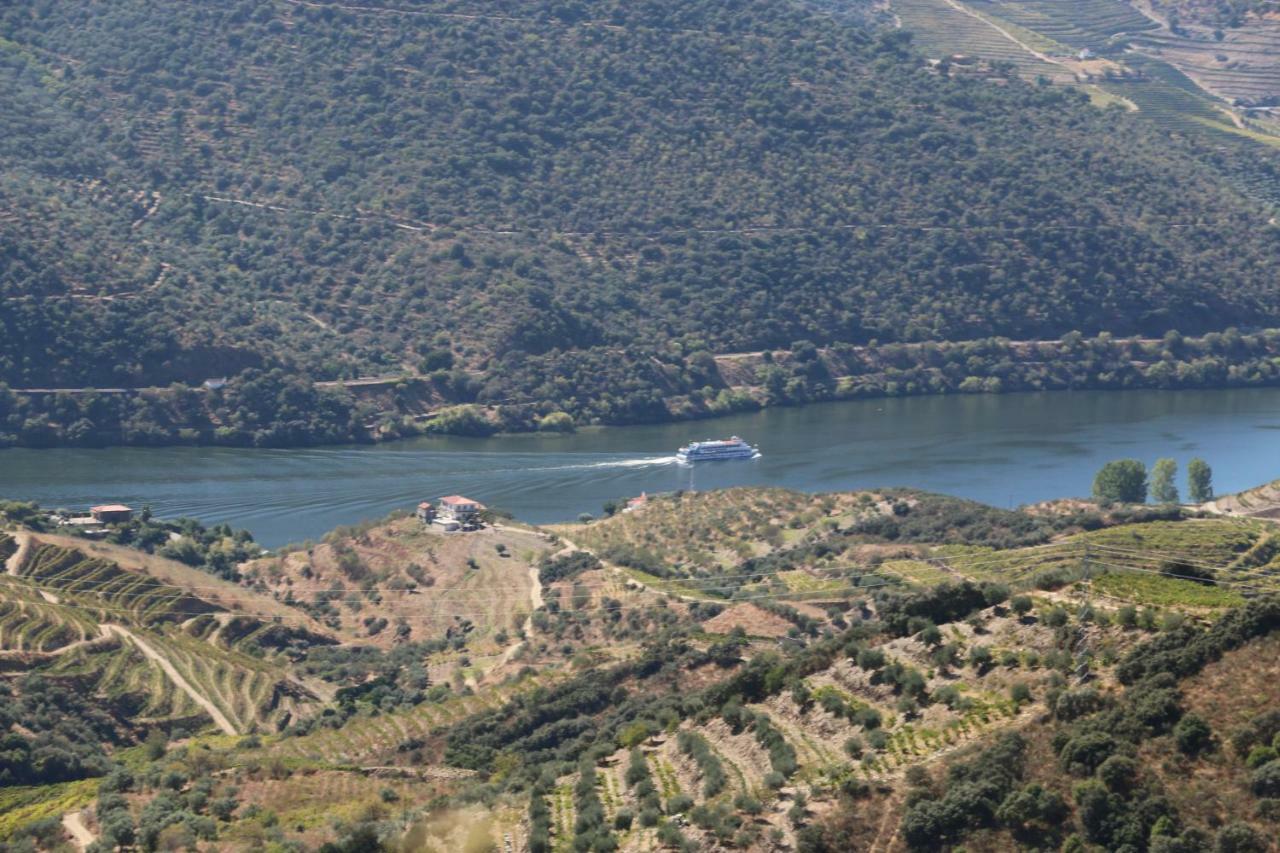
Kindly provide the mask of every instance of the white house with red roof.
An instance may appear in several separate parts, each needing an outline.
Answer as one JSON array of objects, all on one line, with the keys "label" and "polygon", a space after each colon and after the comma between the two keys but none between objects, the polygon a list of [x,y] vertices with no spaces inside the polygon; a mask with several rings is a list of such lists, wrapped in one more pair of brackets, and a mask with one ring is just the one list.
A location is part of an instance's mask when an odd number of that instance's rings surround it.
[{"label": "white house with red roof", "polygon": [[435,520],[439,523],[453,522],[465,528],[478,525],[480,521],[479,515],[486,509],[484,505],[477,501],[458,495],[451,495],[440,498]]}]

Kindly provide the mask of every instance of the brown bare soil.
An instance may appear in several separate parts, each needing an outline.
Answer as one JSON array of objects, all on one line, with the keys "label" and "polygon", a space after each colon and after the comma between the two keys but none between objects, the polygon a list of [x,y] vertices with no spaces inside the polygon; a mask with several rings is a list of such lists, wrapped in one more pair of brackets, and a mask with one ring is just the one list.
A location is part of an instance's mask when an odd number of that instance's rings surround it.
[{"label": "brown bare soil", "polygon": [[[332,535],[319,545],[249,562],[241,571],[265,585],[277,599],[312,603],[320,596],[336,592],[331,614],[323,620],[345,640],[388,647],[399,641],[431,639],[459,632],[469,635],[471,648],[499,653],[503,645],[492,639],[500,630],[512,634],[522,627],[531,609],[530,569],[547,548],[546,540],[537,533],[506,527],[447,534],[409,517],[343,535]],[[375,619],[386,619],[386,624],[376,631]]]},{"label": "brown bare soil", "polygon": [[703,626],[708,633],[719,634],[728,634],[737,628],[742,628],[749,636],[764,637],[784,637],[794,626],[787,620],[780,616],[770,613],[751,603],[742,603],[734,606],[705,622]]}]

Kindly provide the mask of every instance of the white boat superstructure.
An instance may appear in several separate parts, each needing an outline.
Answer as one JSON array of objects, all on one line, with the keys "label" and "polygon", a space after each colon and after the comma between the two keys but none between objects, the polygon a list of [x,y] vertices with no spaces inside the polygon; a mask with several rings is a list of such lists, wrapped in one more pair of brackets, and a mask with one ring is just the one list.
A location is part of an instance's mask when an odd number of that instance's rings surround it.
[{"label": "white boat superstructure", "polygon": [[701,461],[716,461],[738,459],[754,459],[761,455],[758,448],[749,444],[738,436],[733,436],[727,439],[696,441],[679,448],[676,455],[679,462],[686,464]]}]

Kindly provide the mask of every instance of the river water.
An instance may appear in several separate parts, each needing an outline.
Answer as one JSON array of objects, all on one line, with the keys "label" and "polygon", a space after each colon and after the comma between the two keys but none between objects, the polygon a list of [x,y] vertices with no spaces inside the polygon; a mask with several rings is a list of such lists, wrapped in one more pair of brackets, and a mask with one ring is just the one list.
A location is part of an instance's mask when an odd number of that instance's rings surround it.
[{"label": "river water", "polygon": [[[1280,389],[1094,392],[926,397],[831,403],[758,412],[702,422],[585,430],[572,435],[512,435],[485,439],[421,438],[380,445],[288,450],[216,448],[0,449],[0,496],[36,500],[48,507],[82,508],[100,502],[149,503],[162,518],[186,515],[247,528],[267,547],[317,537],[335,526],[377,517],[444,494],[461,493],[535,523],[570,520],[584,512],[599,513],[603,501],[641,493],[745,485],[771,485],[813,491],[906,485],[1011,506],[1053,497],[1087,495],[1095,469],[1110,458],[1174,456],[1181,468],[1197,454],[1211,463],[1218,492],[1233,491],[1280,477]],[[673,451],[687,440],[738,434],[761,448],[762,459],[677,466]]]}]

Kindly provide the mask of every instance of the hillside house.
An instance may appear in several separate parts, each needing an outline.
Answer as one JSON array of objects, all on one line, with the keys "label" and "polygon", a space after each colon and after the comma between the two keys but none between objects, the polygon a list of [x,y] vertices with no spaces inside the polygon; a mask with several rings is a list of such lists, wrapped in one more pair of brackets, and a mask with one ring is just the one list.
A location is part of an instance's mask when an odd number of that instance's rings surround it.
[{"label": "hillside house", "polygon": [[632,512],[645,506],[648,502],[647,493],[642,492],[640,496],[628,499],[622,512]]},{"label": "hillside house", "polygon": [[430,502],[424,501],[419,503],[415,515],[423,524],[431,524],[435,519],[436,514],[433,506]]},{"label": "hillside house", "polygon": [[132,520],[133,509],[124,505],[115,504],[94,506],[90,510],[90,514],[93,519],[102,524],[119,523],[126,523]]},{"label": "hillside house", "polygon": [[480,514],[485,510],[485,506],[478,502],[459,495],[451,495],[440,498],[435,522],[446,525],[453,523],[465,529],[480,526]]}]

